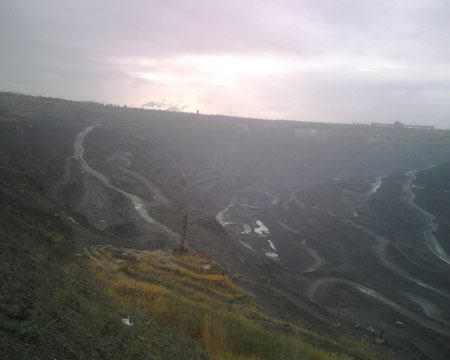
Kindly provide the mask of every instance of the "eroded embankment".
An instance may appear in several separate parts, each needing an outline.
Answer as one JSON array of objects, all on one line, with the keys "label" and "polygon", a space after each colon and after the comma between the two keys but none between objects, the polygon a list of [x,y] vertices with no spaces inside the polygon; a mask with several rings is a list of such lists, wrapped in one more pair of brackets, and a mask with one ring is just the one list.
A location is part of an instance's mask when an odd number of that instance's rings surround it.
[{"label": "eroded embankment", "polygon": [[102,182],[105,187],[115,190],[131,201],[136,211],[142,218],[146,222],[157,227],[176,239],[178,234],[165,225],[160,222],[149,215],[146,208],[145,203],[139,196],[125,191],[113,185],[109,180],[109,179],[99,172],[89,166],[84,158],[84,148],[83,144],[87,135],[99,125],[91,125],[77,135],[74,145],[74,158],[79,160],[80,164],[84,171]]}]

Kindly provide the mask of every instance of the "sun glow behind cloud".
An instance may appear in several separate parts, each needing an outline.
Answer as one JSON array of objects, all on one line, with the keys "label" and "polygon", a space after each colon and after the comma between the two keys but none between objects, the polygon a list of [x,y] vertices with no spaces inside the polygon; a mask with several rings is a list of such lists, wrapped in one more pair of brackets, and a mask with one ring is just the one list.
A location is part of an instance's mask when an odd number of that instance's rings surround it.
[{"label": "sun glow behind cloud", "polygon": [[164,59],[154,59],[136,58],[120,59],[118,62],[127,69],[129,75],[145,80],[161,82],[168,84],[173,83],[179,84],[196,83],[201,83],[232,88],[237,86],[241,80],[267,77],[286,73],[294,70],[296,66],[292,61],[274,57],[241,57],[229,55],[185,55],[177,57]]},{"label": "sun glow behind cloud", "polygon": [[184,64],[188,66],[201,76],[204,81],[213,85],[232,87],[237,86],[240,80],[254,78],[262,78],[285,73],[291,71],[295,68],[294,64],[282,59],[274,57],[255,57],[251,58],[232,56],[227,55],[223,56],[188,56],[182,57],[177,61],[181,64]]},{"label": "sun glow behind cloud", "polygon": [[[234,94],[245,93],[247,97],[251,96],[252,89],[247,85],[255,81],[270,81],[271,77],[284,75],[293,72],[299,67],[298,63],[290,59],[271,56],[200,55],[187,54],[178,56],[165,58],[133,57],[114,59],[114,63],[119,66],[126,75],[141,86],[148,89],[147,100],[161,101],[170,98],[173,103],[178,105],[188,111],[195,111],[199,108],[214,112],[217,106],[211,98],[207,99],[206,94],[215,94],[216,98],[222,101],[225,99],[225,107],[236,105],[239,101]],[[250,107],[247,112],[243,103],[239,105],[241,115],[251,115]],[[159,95],[155,98],[154,92],[157,87]]]}]

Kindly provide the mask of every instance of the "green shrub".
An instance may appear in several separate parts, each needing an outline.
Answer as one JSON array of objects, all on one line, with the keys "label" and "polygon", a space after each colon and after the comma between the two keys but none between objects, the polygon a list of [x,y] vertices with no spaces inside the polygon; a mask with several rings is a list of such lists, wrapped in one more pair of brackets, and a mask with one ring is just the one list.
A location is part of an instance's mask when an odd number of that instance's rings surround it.
[{"label": "green shrub", "polygon": [[27,342],[37,344],[43,340],[43,336],[41,328],[37,325],[30,321],[11,321],[4,324],[4,329],[15,334]]}]

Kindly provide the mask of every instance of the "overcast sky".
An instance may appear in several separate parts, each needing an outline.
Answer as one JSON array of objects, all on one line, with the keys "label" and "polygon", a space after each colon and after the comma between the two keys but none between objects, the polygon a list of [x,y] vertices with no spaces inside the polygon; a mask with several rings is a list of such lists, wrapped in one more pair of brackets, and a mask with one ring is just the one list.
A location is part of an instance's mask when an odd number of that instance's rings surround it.
[{"label": "overcast sky", "polygon": [[52,1],[0,0],[0,90],[80,100],[91,100],[137,106],[148,104],[155,107],[219,114],[229,114],[254,117],[308,121],[360,123],[401,121],[412,124],[429,124],[450,129],[450,0],[369,0],[217,1],[209,0],[113,1],[56,0]]}]

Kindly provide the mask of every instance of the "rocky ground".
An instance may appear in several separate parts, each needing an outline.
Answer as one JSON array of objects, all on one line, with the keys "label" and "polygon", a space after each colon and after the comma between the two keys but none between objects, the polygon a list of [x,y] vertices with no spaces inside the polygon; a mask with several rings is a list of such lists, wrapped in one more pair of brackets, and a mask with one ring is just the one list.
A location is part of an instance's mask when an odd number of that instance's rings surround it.
[{"label": "rocky ground", "polygon": [[5,359],[128,359],[168,358],[179,359],[205,359],[205,355],[198,353],[194,346],[179,338],[174,331],[167,330],[134,314],[134,327],[128,327],[121,320],[132,312],[129,308],[122,306],[113,300],[98,283],[93,282],[89,274],[72,267],[74,254],[77,248],[76,236],[71,227],[72,221],[55,215],[57,208],[51,201],[41,202],[46,196],[24,174],[21,178],[15,176],[15,183],[2,181],[0,192],[1,207],[0,214],[0,358]]},{"label": "rocky ground", "polygon": [[[400,358],[445,358],[448,353],[448,309],[446,264],[439,263],[424,241],[424,215],[413,206],[409,190],[416,194],[415,204],[435,216],[439,225],[435,234],[445,252],[446,204],[436,206],[440,193],[422,196],[412,185],[426,183],[429,188],[436,188],[433,176],[426,178],[427,171],[416,173],[417,182],[409,183],[407,172],[448,160],[449,137],[446,132],[330,125],[233,119],[130,109],[112,109],[96,104],[85,104],[2,94],[2,106],[6,108],[7,120],[0,123],[2,177],[15,179],[14,172],[25,173],[38,184],[45,195],[38,204],[52,210],[70,228],[76,242],[84,245],[111,244],[141,249],[167,249],[177,246],[183,211],[189,210],[187,244],[189,249],[205,255],[223,265],[225,271],[275,317],[303,322],[330,334],[346,330],[396,349]],[[28,207],[36,199],[25,199]]]}]

